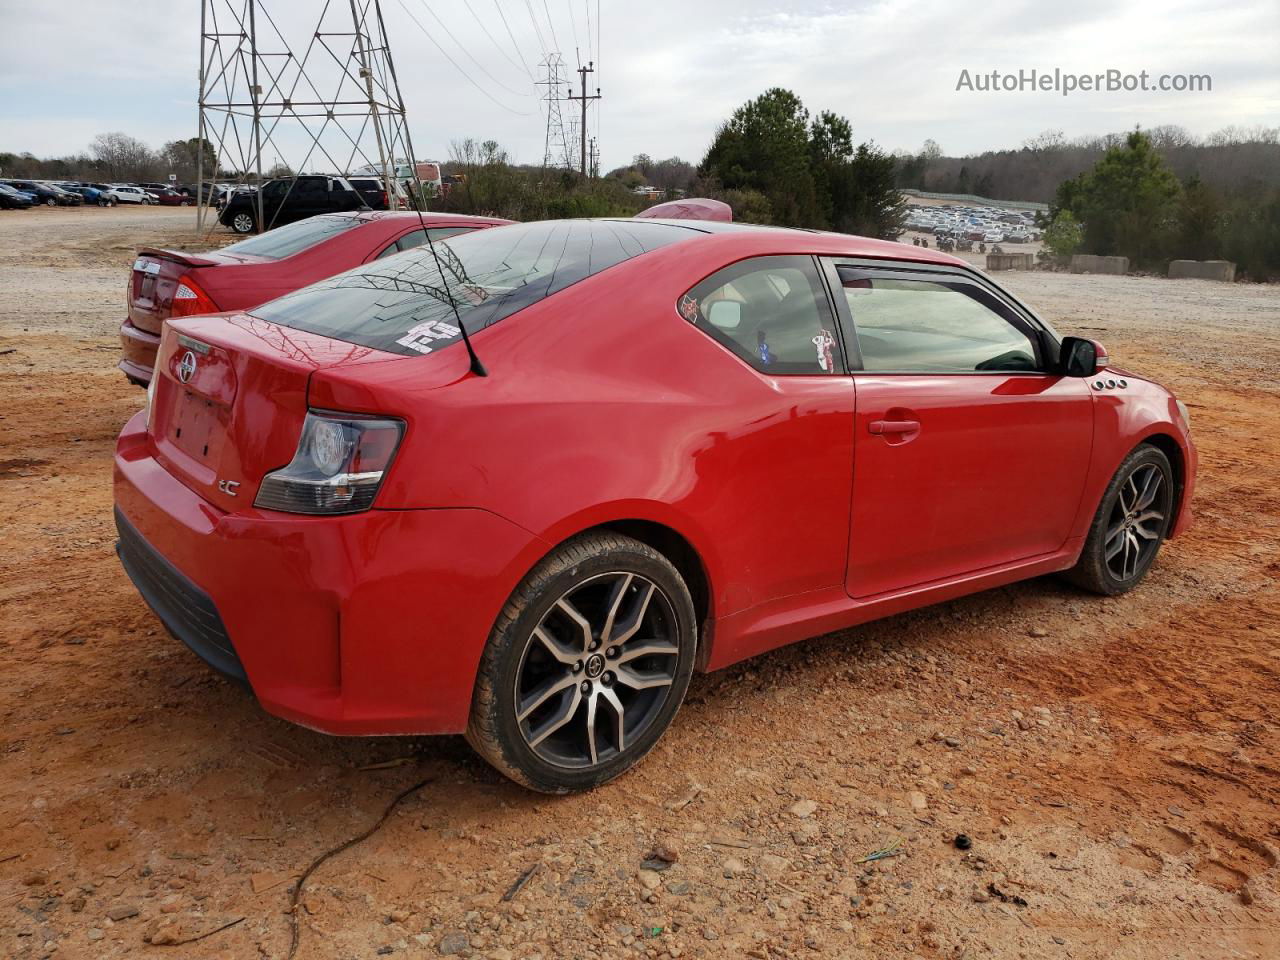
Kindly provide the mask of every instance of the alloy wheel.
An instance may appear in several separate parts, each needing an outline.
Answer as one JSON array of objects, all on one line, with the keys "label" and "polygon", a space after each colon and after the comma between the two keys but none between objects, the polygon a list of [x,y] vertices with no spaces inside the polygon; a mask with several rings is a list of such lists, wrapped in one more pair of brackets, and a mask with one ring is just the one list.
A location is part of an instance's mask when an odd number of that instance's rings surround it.
[{"label": "alloy wheel", "polygon": [[248,213],[242,213],[233,216],[233,226],[237,232],[244,233],[248,233],[252,231],[253,227],[253,219]]},{"label": "alloy wheel", "polygon": [[619,571],[592,576],[561,595],[540,620],[527,641],[516,676],[514,698],[516,723],[527,746],[543,760],[560,768],[591,768],[618,756],[639,739],[661,711],[670,696],[679,660],[678,623],[671,600],[656,583],[637,573]]},{"label": "alloy wheel", "polygon": [[1168,498],[1168,483],[1164,471],[1155,463],[1146,463],[1136,468],[1120,486],[1108,521],[1104,546],[1104,557],[1109,571],[1119,582],[1133,579],[1143,570],[1157,549],[1164,533]]}]

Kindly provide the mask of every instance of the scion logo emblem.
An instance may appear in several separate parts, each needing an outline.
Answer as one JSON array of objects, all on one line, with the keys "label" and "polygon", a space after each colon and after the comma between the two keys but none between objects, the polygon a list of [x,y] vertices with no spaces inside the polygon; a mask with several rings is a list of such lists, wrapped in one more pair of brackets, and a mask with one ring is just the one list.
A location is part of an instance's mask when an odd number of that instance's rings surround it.
[{"label": "scion logo emblem", "polygon": [[236,490],[241,482],[226,480],[219,480],[217,485],[219,490],[225,494],[233,497],[237,495]]},{"label": "scion logo emblem", "polygon": [[197,358],[193,351],[188,350],[182,357],[178,365],[177,370],[178,376],[181,382],[185,384],[190,382],[197,369]]}]

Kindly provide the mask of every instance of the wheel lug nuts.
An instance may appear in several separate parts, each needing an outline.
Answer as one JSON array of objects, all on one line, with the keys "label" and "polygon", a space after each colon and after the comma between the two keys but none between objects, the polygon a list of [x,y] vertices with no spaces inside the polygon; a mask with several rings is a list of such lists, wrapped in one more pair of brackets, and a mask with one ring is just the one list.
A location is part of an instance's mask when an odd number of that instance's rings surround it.
[{"label": "wheel lug nuts", "polygon": [[606,672],[602,677],[602,682],[607,686],[612,684],[614,677],[611,672]]},{"label": "wheel lug nuts", "polygon": [[581,685],[581,692],[584,694],[590,694],[592,687],[592,683],[588,680],[584,680]]},{"label": "wheel lug nuts", "polygon": [[580,673],[584,668],[584,662],[580,660],[575,662],[572,669],[574,673]]},{"label": "wheel lug nuts", "polygon": [[588,650],[594,651],[599,648],[601,644],[599,640],[595,640],[590,643]]},{"label": "wheel lug nuts", "polygon": [[606,652],[606,656],[611,659],[617,658],[620,653],[619,648],[615,646],[616,647],[610,647]]}]

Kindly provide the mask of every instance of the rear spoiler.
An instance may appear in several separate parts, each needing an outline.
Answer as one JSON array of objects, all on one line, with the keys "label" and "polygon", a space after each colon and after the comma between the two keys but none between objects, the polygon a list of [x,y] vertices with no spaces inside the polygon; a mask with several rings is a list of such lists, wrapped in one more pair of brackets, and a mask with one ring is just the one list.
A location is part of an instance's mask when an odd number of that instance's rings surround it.
[{"label": "rear spoiler", "polygon": [[188,266],[195,267],[213,266],[223,262],[202,255],[149,247],[141,247],[136,255],[171,261]]},{"label": "rear spoiler", "polygon": [[731,207],[722,201],[706,198],[686,198],[659,203],[636,214],[634,218],[678,219],[726,222],[732,222],[733,216]]}]

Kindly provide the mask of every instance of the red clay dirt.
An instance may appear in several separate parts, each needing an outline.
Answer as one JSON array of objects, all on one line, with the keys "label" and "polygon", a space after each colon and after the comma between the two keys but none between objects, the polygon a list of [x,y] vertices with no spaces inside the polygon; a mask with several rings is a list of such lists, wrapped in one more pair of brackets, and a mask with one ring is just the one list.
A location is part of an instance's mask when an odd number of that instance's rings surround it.
[{"label": "red clay dirt", "polygon": [[1101,338],[1117,364],[1157,376],[1189,402],[1202,459],[1196,526],[1166,549],[1140,590],[1108,601],[1042,578],[808,642],[695,681],[673,729],[637,771],[588,795],[554,799],[530,794],[496,776],[457,738],[334,739],[274,719],[167,636],[127,581],[113,554],[110,477],[113,437],[144,396],[113,369],[128,266],[138,245],[211,246],[194,234],[191,210],[119,209],[9,211],[0,216],[0,505],[5,518],[0,563],[0,957],[288,957],[291,885],[314,858],[370,828],[400,791],[427,779],[372,836],[325,861],[307,880],[297,913],[300,958],[450,955],[501,958],[653,957],[1204,958],[1280,956],[1280,723],[1280,438],[1280,288],[1138,278],[1021,274],[1009,283],[1063,331]]}]

